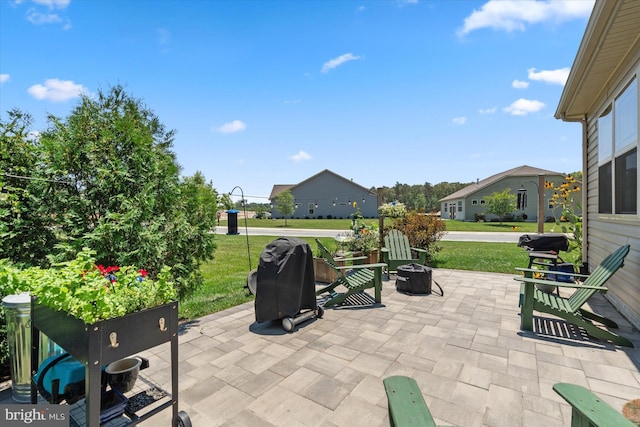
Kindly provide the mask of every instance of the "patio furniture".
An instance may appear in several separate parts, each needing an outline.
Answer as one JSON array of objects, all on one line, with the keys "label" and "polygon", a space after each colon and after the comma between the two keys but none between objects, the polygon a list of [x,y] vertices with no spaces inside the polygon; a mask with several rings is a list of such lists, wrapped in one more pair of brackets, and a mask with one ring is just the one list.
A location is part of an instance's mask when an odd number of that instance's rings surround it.
[{"label": "patio furniture", "polygon": [[[533,311],[551,314],[577,326],[584,328],[591,336],[609,340],[619,345],[633,347],[631,341],[614,333],[594,325],[591,321],[596,321],[608,327],[617,328],[617,324],[611,320],[582,308],[596,292],[606,293],[608,289],[605,285],[607,281],[623,264],[624,260],[630,249],[629,244],[621,247],[606,257],[594,271],[588,276],[572,273],[563,273],[561,274],[587,279],[582,283],[572,283],[533,278],[533,274],[539,270],[519,268],[515,269],[523,272],[525,276],[518,276],[513,279],[522,282],[521,291],[521,330],[533,330]],[[552,285],[565,288],[574,288],[575,292],[567,298],[544,292],[536,288],[536,284]]]},{"label": "patio furniture", "polygon": [[[342,304],[350,296],[369,288],[375,288],[375,303],[381,303],[382,276],[382,270],[387,265],[383,263],[369,264],[339,265],[332,255],[320,241],[316,238],[319,254],[325,261],[337,274],[337,279],[330,284],[316,291],[316,295],[320,295],[325,293],[329,293],[330,299],[323,304],[324,307]],[[342,286],[348,290],[343,293],[339,293],[335,290],[338,286]],[[342,261],[350,261],[350,258],[341,258]]]},{"label": "patio furniture", "polygon": [[[424,265],[426,260],[427,251],[423,249],[410,247],[409,240],[403,233],[393,228],[384,238],[385,246],[382,250],[383,258],[383,262],[388,265],[388,272],[397,271],[398,266],[413,263]],[[413,258],[412,251],[416,252],[419,258]]]},{"label": "patio furniture", "polygon": [[626,418],[620,413],[603,401],[596,395],[589,390],[581,386],[567,383],[557,383],[552,387],[556,392],[572,406],[572,410],[571,427],[635,427],[635,424]]},{"label": "patio furniture", "polygon": [[390,426],[395,427],[412,427],[416,426],[427,427],[437,427],[435,422],[427,406],[419,387],[414,379],[406,376],[392,376],[384,379],[383,382],[387,397]]}]

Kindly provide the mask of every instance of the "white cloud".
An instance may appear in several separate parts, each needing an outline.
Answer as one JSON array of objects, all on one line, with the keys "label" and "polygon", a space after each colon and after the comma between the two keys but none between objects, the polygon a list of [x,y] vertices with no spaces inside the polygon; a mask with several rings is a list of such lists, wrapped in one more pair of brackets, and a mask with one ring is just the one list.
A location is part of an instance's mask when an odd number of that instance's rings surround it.
[{"label": "white cloud", "polygon": [[69,80],[65,81],[57,79],[47,79],[44,83],[44,85],[40,84],[33,85],[27,90],[30,95],[39,100],[47,100],[55,102],[61,102],[78,97],[84,94],[88,94],[87,88],[80,84],[76,84],[72,81]]},{"label": "white cloud", "polygon": [[9,81],[10,79],[10,75],[8,74],[0,74],[0,85],[2,85],[4,83]]},{"label": "white cloud", "polygon": [[517,79],[512,82],[512,87],[518,89],[525,89],[529,86],[529,82],[517,80]]},{"label": "white cloud", "polygon": [[297,162],[310,160],[313,158],[306,152],[301,150],[296,154],[290,157],[291,161]]},{"label": "white cloud", "polygon": [[457,125],[462,125],[466,123],[467,119],[467,118],[463,116],[464,117],[457,117],[452,119],[452,122]]},{"label": "white cloud", "polygon": [[477,29],[488,28],[503,30],[508,32],[519,31],[524,31],[527,25],[535,24],[543,22],[559,23],[573,19],[588,18],[593,8],[594,0],[579,1],[527,0],[490,0],[478,10],[474,10],[464,21],[463,27],[458,30],[458,36],[464,36]]},{"label": "white cloud", "polygon": [[497,111],[497,107],[493,107],[485,109],[480,109],[479,112],[481,114],[493,114]]},{"label": "white cloud", "polygon": [[27,13],[27,20],[36,25],[53,24],[62,22],[62,18],[59,15],[50,13],[43,13],[34,9],[30,9]]},{"label": "white cloud", "polygon": [[246,124],[243,122],[239,120],[234,120],[231,122],[229,122],[216,129],[219,133],[225,134],[234,133],[242,131],[246,129]]},{"label": "white cloud", "polygon": [[510,106],[504,108],[503,110],[508,113],[512,115],[524,116],[530,113],[534,113],[539,111],[546,106],[545,104],[539,101],[535,100],[531,100],[520,98],[512,103]]},{"label": "white cloud", "polygon": [[322,73],[326,73],[335,68],[349,61],[362,59],[361,56],[354,55],[351,53],[347,53],[335,58],[330,60],[324,63],[321,70]]},{"label": "white cloud", "polygon": [[32,0],[33,2],[34,3],[47,6],[52,9],[64,9],[69,5],[71,0]]},{"label": "white cloud", "polygon": [[528,77],[530,80],[543,81],[547,83],[562,85],[565,84],[570,72],[570,68],[568,67],[554,70],[544,70],[537,72],[535,68],[528,69]]},{"label": "white cloud", "polygon": [[27,135],[27,140],[32,141],[38,141],[41,135],[40,131],[29,131]]}]

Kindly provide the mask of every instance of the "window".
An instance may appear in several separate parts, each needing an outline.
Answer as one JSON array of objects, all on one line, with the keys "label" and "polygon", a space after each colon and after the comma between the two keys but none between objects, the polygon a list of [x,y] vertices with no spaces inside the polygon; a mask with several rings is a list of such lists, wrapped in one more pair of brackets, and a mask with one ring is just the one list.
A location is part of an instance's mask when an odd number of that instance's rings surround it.
[{"label": "window", "polygon": [[478,201],[474,199],[473,201],[472,199],[472,205],[477,205],[478,203]]},{"label": "window", "polygon": [[615,165],[615,201],[616,213],[625,214],[635,214],[637,211],[637,148],[635,148],[616,158]]},{"label": "window", "polygon": [[638,91],[637,80],[635,77],[630,83],[597,120],[598,132],[598,188],[599,192],[598,201],[598,212],[606,214],[637,214],[638,208],[638,180],[637,176],[638,162],[637,152],[638,140]]},{"label": "window", "polygon": [[457,208],[458,212],[462,212],[463,210],[463,206],[462,201],[458,201],[457,204]]},{"label": "window", "polygon": [[483,198],[480,202],[481,205],[484,205],[485,204],[485,200]]},{"label": "window", "polygon": [[313,203],[308,203],[308,214],[310,215],[314,215],[315,209],[315,204]]}]

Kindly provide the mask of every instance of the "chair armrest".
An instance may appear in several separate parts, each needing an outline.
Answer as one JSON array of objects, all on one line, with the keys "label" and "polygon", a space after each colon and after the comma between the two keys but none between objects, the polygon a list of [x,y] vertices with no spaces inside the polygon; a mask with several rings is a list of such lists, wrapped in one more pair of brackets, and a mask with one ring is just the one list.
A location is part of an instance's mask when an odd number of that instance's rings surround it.
[{"label": "chair armrest", "polygon": [[516,267],[515,270],[517,271],[537,273],[548,273],[566,276],[576,277],[581,278],[585,278],[585,279],[589,277],[589,275],[587,275],[576,273],[567,272],[558,270],[545,270],[535,269]]},{"label": "chair armrest", "polygon": [[633,423],[589,390],[579,385],[564,383],[555,383],[553,389],[572,406],[572,425],[592,425],[598,427],[631,427],[636,425]]},{"label": "chair armrest", "polygon": [[541,279],[528,278],[523,276],[514,276],[513,279],[524,283],[540,284],[544,285],[580,289],[593,289],[605,292],[609,291],[607,287],[597,286],[592,286],[574,283],[566,282],[559,282],[551,280]]},{"label": "chair armrest", "polygon": [[337,261],[356,261],[365,259],[369,259],[368,258],[367,256],[359,256],[357,257],[335,257],[334,260]]},{"label": "chair armrest", "polygon": [[383,247],[382,249],[381,247],[381,252],[384,253],[389,253],[389,249],[385,247]]},{"label": "chair armrest", "polygon": [[385,263],[375,263],[373,264],[360,264],[352,265],[340,266],[336,267],[337,269],[342,270],[348,269],[348,270],[352,269],[373,268],[383,268],[387,266],[387,264]]},{"label": "chair armrest", "polygon": [[411,247],[410,249],[414,251],[419,252],[419,253],[422,252],[426,253],[427,251],[427,250],[420,248]]}]

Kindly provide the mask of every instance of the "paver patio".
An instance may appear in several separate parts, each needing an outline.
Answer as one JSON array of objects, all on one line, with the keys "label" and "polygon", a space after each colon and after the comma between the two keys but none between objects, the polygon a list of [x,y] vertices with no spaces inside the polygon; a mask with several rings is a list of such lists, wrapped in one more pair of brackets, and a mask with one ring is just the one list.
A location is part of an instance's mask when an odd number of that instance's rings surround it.
[{"label": "paver patio", "polygon": [[[396,292],[393,280],[384,282],[381,307],[327,309],[323,318],[302,324],[293,333],[286,333],[277,322],[255,323],[253,304],[249,303],[198,319],[185,325],[180,338],[180,386],[179,407],[188,413],[194,426],[389,426],[386,399],[382,379],[391,375],[407,375],[416,379],[437,422],[465,426],[570,426],[570,407],[551,389],[555,382],[569,382],[586,386],[619,411],[627,400],[640,398],[640,332],[633,328],[599,295],[591,300],[591,308],[618,322],[621,334],[634,341],[635,349],[625,348],[588,337],[580,330],[558,319],[538,316],[533,334],[521,332],[518,306],[519,286],[512,275],[437,269],[432,276],[444,289],[444,295],[411,296]],[[143,372],[157,383],[169,387],[169,346],[160,346],[144,354],[150,358],[150,368]],[[170,425],[170,411],[164,411],[142,424],[149,426]],[[10,395],[6,390],[0,397],[7,404]]]}]

